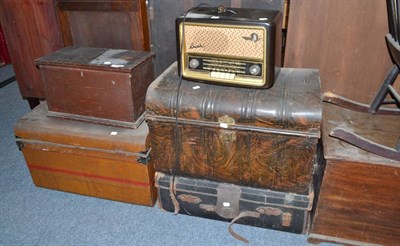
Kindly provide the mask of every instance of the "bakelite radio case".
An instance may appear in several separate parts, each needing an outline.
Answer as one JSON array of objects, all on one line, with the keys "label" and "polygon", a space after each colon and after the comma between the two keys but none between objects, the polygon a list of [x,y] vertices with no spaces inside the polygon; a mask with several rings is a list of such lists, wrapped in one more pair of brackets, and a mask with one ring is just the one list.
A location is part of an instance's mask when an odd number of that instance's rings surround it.
[{"label": "bakelite radio case", "polygon": [[176,19],[177,56],[179,71],[184,79],[244,87],[263,88],[268,88],[273,86],[275,79],[279,73],[281,64],[281,49],[282,45],[281,34],[282,15],[279,11],[250,9],[242,9],[230,8],[221,13],[217,8],[199,7],[190,11],[186,16],[182,15]]}]

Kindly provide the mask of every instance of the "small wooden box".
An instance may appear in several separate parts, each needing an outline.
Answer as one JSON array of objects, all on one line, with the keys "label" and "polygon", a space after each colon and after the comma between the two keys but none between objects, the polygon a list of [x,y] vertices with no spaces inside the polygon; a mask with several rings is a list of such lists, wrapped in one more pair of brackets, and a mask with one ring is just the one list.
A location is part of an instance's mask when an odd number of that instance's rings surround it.
[{"label": "small wooden box", "polygon": [[137,128],[143,120],[145,111],[144,102],[147,88],[154,78],[153,53],[149,52],[85,47],[67,47],[35,61],[40,70],[44,83],[50,116],[93,122],[101,124],[132,128]]},{"label": "small wooden box", "polygon": [[323,134],[324,156],[326,160],[326,166],[313,222],[308,241],[312,243],[332,242],[344,245],[398,245],[400,241],[400,162],[392,160],[372,154],[349,144],[329,136],[330,131],[339,126],[345,128],[370,140],[386,146],[395,146],[400,136],[400,121],[398,115],[375,115],[357,112],[342,108],[338,106],[325,103],[323,109]]},{"label": "small wooden box", "polygon": [[51,117],[47,117],[47,109],[45,104],[41,104],[18,121],[14,128],[17,143],[23,154],[35,185],[40,187],[113,200],[149,206],[153,206],[156,198],[156,190],[154,184],[154,170],[152,165],[147,163],[150,154],[147,142],[148,128],[145,122],[136,129],[131,129],[100,125]]}]

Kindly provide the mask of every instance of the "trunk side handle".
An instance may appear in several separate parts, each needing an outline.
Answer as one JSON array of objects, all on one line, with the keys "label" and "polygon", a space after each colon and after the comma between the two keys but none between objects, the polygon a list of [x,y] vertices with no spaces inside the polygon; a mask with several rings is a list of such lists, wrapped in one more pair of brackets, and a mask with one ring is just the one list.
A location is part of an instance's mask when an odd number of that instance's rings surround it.
[{"label": "trunk side handle", "polygon": [[151,158],[150,151],[151,153],[151,146],[150,148],[144,151],[139,152],[138,157],[137,159],[138,163],[143,164],[148,164]]}]

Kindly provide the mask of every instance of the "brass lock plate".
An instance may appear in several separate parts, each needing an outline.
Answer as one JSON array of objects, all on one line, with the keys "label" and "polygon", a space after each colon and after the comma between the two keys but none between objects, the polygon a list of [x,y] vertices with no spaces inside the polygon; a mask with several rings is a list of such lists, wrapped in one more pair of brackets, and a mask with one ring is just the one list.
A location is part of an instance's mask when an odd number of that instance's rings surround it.
[{"label": "brass lock plate", "polygon": [[219,123],[221,128],[224,128],[220,130],[220,132],[219,137],[222,142],[229,143],[236,141],[236,132],[232,130],[226,130],[224,129],[228,129],[230,126],[235,125],[235,120],[227,115],[225,115],[223,116],[218,118],[218,123]]}]

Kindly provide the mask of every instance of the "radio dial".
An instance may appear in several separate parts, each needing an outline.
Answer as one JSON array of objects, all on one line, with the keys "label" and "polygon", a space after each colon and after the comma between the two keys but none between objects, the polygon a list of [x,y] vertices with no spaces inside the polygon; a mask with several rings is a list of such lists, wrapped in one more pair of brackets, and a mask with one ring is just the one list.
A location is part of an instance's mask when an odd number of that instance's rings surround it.
[{"label": "radio dial", "polygon": [[200,64],[199,60],[195,59],[191,59],[189,63],[189,67],[193,69],[197,68]]},{"label": "radio dial", "polygon": [[249,70],[251,75],[258,75],[260,73],[261,69],[259,65],[252,65]]}]

